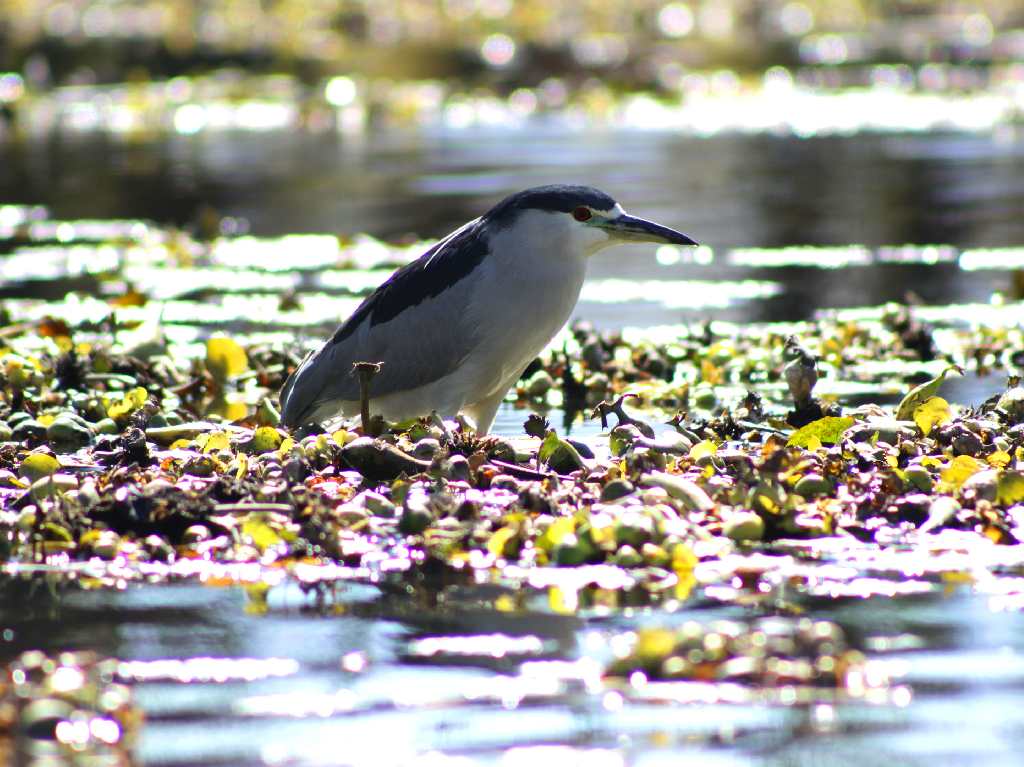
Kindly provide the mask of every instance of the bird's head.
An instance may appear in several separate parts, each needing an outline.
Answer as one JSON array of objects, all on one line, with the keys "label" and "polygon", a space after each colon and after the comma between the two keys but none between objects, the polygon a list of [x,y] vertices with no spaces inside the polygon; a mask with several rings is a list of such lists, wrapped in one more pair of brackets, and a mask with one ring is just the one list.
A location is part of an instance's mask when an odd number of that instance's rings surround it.
[{"label": "bird's head", "polygon": [[501,228],[520,228],[538,237],[549,238],[568,237],[571,249],[588,256],[610,245],[628,242],[649,242],[682,245],[697,245],[694,240],[682,233],[648,220],[629,215],[612,197],[592,187],[572,185],[553,185],[532,188],[510,196],[491,209],[483,218],[491,224]]}]

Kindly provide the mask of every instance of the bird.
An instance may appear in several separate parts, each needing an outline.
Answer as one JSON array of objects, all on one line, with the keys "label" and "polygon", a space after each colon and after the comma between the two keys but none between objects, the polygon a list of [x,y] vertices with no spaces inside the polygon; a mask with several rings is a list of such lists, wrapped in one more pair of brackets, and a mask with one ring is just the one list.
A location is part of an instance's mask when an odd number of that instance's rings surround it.
[{"label": "bird", "polygon": [[590,256],[606,247],[623,242],[651,242],[690,246],[698,243],[676,230],[628,214],[610,195],[589,186],[557,184],[530,188],[504,198],[488,211],[445,236],[414,261],[397,270],[357,307],[329,338],[307,356],[285,382],[280,394],[282,424],[293,429],[361,413],[361,383],[353,368],[358,363],[381,363],[370,381],[368,394],[373,413],[394,423],[432,414],[451,417],[461,413],[473,420],[478,435],[486,435],[507,392],[570,317],[580,294]]}]

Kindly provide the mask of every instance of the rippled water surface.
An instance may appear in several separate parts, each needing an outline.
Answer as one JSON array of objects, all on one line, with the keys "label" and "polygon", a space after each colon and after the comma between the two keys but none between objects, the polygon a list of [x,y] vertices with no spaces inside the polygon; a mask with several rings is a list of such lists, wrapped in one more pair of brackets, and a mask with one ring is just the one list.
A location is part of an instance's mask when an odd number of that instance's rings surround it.
[{"label": "rippled water surface", "polygon": [[[130,663],[124,672],[147,716],[137,751],[140,762],[163,765],[448,763],[646,765],[677,763],[790,765],[1019,764],[1024,746],[1024,622],[1018,588],[1002,594],[964,578],[927,577],[915,592],[893,596],[877,586],[835,600],[809,591],[740,607],[698,594],[667,611],[642,608],[561,613],[542,589],[515,611],[495,609],[502,587],[388,582],[375,585],[344,583],[318,595],[286,580],[263,595],[251,587],[132,583],[119,590],[91,590],[34,576],[0,583],[0,662],[25,649],[92,649]],[[633,212],[685,231],[706,244],[712,257],[697,260],[640,247],[614,249],[596,258],[577,315],[603,328],[650,328],[714,320],[738,323],[811,320],[819,310],[875,306],[914,293],[923,303],[964,321],[993,306],[993,293],[1016,299],[1020,285],[1001,257],[984,264],[983,250],[1024,244],[1024,141],[1019,128],[993,134],[868,135],[812,139],[724,136],[702,140],[657,133],[610,132],[574,134],[539,128],[530,135],[480,131],[347,137],[282,134],[175,137],[151,146],[71,136],[42,145],[0,145],[0,203],[44,203],[56,218],[142,218],[201,230],[210,217],[230,216],[235,227],[263,237],[303,231],[433,239],[480,213],[503,194],[535,184],[576,180],[605,188]],[[684,703],[621,697],[580,660],[608,659],[613,636],[657,621],[671,625],[724,618],[747,620],[795,607],[799,613],[838,622],[851,644],[892,673],[892,696],[877,703],[843,698],[786,706],[707,689]],[[30,269],[0,282],[5,297],[61,297]],[[969,378],[949,389],[949,399],[969,405],[1000,389],[1002,381]],[[219,324],[202,315],[233,304],[217,295],[181,309],[199,334]],[[314,320],[306,335],[313,339],[359,300],[349,294]],[[524,413],[507,408],[499,415],[498,431],[519,433]],[[250,319],[259,284],[233,310]],[[836,246],[806,258],[782,247]],[[302,336],[303,328],[277,327],[274,332]],[[908,573],[881,575],[898,584]],[[945,248],[891,248],[908,243]]]}]

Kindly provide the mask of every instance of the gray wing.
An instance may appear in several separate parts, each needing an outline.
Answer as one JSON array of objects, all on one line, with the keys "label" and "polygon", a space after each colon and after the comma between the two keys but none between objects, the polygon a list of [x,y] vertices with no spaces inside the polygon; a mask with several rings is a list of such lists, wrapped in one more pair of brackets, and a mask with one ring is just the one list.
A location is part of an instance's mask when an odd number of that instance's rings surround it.
[{"label": "gray wing", "polygon": [[473,296],[471,275],[489,253],[485,237],[476,219],[443,239],[415,261],[398,270],[369,296],[323,346],[309,355],[287,381],[281,391],[282,421],[291,427],[306,423],[321,407],[337,402],[357,401],[360,396],[359,383],[351,368],[354,362],[384,362],[381,372],[372,379],[371,396],[377,397],[426,385],[454,371],[478,345],[477,327],[464,319]]}]

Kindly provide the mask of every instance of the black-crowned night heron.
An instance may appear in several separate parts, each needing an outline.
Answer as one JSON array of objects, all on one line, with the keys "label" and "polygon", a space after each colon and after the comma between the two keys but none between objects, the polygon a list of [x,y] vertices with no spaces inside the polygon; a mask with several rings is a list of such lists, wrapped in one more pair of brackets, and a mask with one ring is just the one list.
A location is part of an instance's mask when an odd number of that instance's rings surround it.
[{"label": "black-crowned night heron", "polygon": [[294,427],[360,413],[360,382],[353,370],[354,362],[384,363],[369,386],[372,412],[394,422],[432,413],[451,415],[463,412],[475,421],[480,434],[487,432],[507,391],[569,318],[580,293],[589,256],[619,242],[653,242],[693,246],[696,242],[675,230],[629,215],[607,194],[586,186],[553,185],[529,189],[507,197],[485,214],[454,231],[413,262],[400,269],[372,293],[323,345],[308,355],[284,385],[281,394],[283,424]]}]

